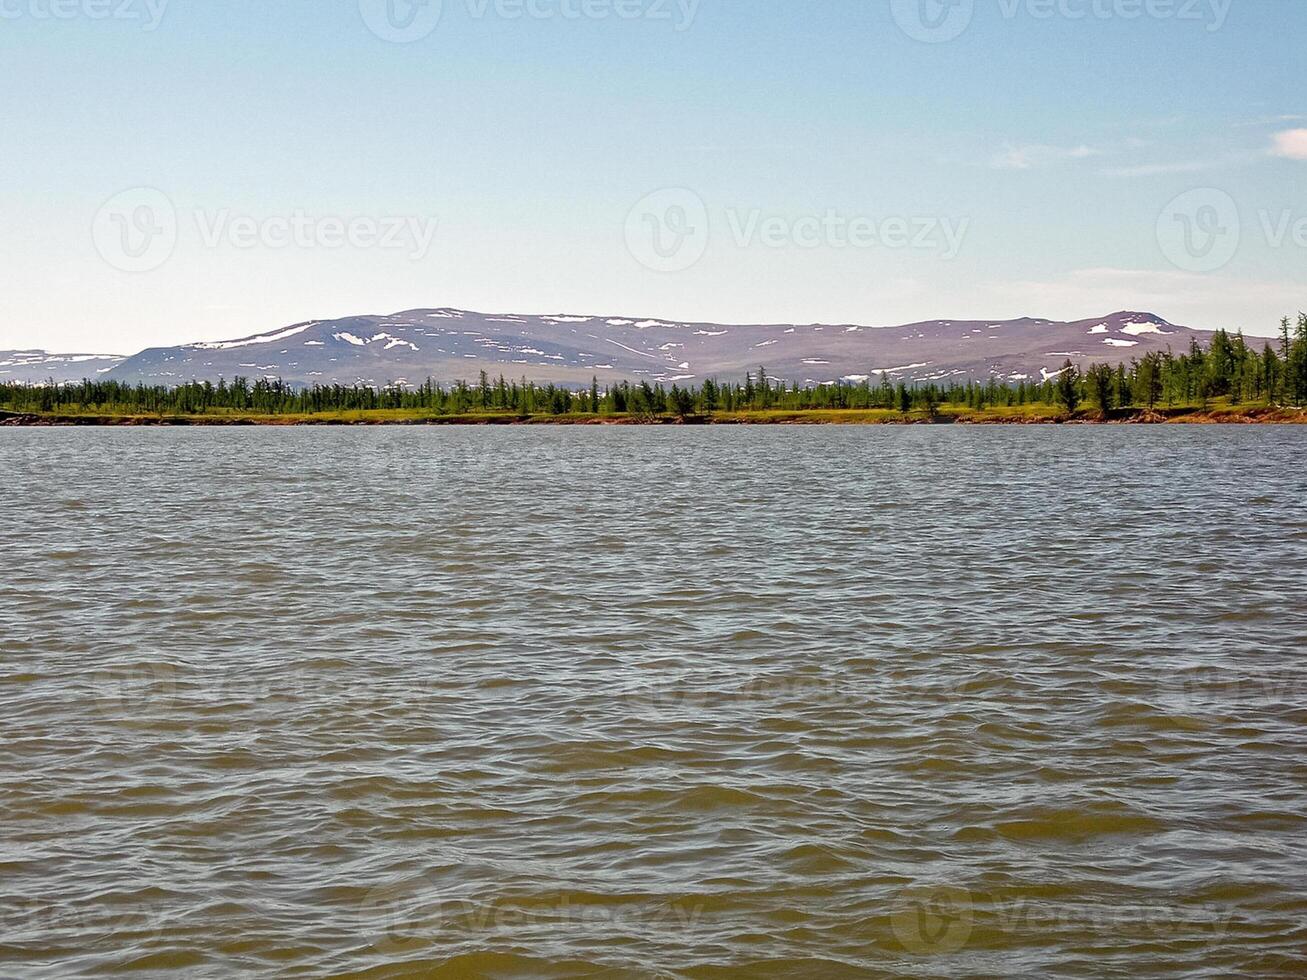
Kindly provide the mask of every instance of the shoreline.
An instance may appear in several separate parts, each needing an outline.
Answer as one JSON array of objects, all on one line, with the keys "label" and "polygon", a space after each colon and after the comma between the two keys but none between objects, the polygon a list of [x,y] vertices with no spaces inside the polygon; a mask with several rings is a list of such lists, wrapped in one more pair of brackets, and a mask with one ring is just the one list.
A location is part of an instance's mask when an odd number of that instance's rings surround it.
[{"label": "shoreline", "polygon": [[260,426],[285,427],[316,426],[498,426],[548,425],[560,426],[725,425],[1153,425],[1307,424],[1307,410],[1258,406],[1213,409],[1185,408],[1115,410],[1106,416],[1096,412],[1060,413],[1043,406],[1025,406],[1025,410],[941,410],[930,417],[923,412],[903,413],[879,409],[764,410],[680,416],[507,414],[490,412],[452,415],[440,415],[384,410],[308,415],[211,414],[151,415],[0,412],[0,427],[237,427]]}]

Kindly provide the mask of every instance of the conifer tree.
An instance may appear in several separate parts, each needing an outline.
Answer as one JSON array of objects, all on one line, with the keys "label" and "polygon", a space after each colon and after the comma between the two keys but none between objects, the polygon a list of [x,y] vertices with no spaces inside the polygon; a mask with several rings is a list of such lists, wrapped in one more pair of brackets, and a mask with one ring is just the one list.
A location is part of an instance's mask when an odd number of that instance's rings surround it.
[{"label": "conifer tree", "polygon": [[702,397],[703,407],[706,412],[712,412],[716,410],[718,406],[718,386],[712,378],[707,378],[702,387]]},{"label": "conifer tree", "polygon": [[1066,408],[1068,413],[1074,415],[1080,402],[1080,394],[1079,373],[1072,361],[1068,358],[1059,374],[1056,389],[1059,404]]},{"label": "conifer tree", "polygon": [[1114,373],[1108,365],[1096,364],[1091,366],[1087,374],[1090,391],[1096,405],[1105,416],[1110,413],[1113,406],[1113,397],[1115,385]]}]

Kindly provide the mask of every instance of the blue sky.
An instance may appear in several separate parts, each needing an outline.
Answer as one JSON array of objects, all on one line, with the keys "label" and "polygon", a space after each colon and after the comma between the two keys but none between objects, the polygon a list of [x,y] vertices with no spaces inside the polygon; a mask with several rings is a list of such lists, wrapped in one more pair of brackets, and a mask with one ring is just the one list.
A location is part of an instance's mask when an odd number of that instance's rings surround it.
[{"label": "blue sky", "polygon": [[4,159],[0,346],[129,353],[144,346],[239,336],[302,320],[428,306],[543,313],[569,312],[743,321],[896,323],[935,317],[1091,316],[1119,309],[1147,309],[1182,324],[1272,333],[1280,316],[1307,304],[1307,87],[1301,51],[1307,4],[1277,0],[974,0],[831,0],[452,0],[415,10],[398,0],[0,0],[0,159]]}]

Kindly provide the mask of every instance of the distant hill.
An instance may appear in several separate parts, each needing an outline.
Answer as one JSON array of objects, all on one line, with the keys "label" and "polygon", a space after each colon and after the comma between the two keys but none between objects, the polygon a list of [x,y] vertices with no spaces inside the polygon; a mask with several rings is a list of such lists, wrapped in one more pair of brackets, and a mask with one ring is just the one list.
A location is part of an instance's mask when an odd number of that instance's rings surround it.
[{"label": "distant hill", "polygon": [[625,379],[669,383],[738,378],[762,365],[773,378],[803,384],[888,378],[909,383],[967,378],[1040,381],[1058,371],[1068,358],[1082,367],[1094,362],[1126,362],[1151,351],[1186,350],[1193,338],[1205,346],[1212,335],[1173,324],[1152,313],[1124,312],[1070,322],[1025,318],[1013,320],[938,320],[888,327],[842,324],[719,324],[611,316],[487,314],[455,309],[420,309],[390,315],[307,322],[243,339],[150,349],[126,359],[50,360],[10,367],[30,380],[78,379],[85,374],[131,382],[176,384],[195,379],[272,376],[297,384],[418,384],[430,377],[442,383],[475,379],[481,373],[581,385],[597,375],[601,382]]},{"label": "distant hill", "polygon": [[0,351],[0,383],[15,382],[26,384],[39,384],[52,379],[57,382],[80,381],[87,378],[101,378],[127,359],[123,356],[86,354],[55,354],[41,350],[11,351]]}]

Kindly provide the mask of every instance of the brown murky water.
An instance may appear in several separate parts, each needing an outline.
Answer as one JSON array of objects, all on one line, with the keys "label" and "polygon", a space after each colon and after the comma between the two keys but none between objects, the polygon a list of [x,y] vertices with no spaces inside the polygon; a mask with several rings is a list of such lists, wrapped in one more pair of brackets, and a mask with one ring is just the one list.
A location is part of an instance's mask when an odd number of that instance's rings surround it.
[{"label": "brown murky water", "polygon": [[600,977],[1270,976],[1307,972],[1307,432],[1261,428],[6,431],[0,436],[0,725],[0,975]]}]

